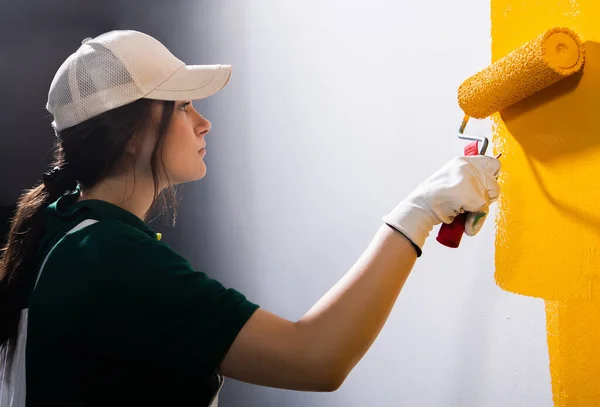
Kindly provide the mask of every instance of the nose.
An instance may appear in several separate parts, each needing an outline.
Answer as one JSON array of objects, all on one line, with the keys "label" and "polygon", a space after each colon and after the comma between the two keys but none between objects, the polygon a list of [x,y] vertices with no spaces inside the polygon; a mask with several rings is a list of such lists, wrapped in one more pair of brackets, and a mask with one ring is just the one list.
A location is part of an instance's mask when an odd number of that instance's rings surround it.
[{"label": "nose", "polygon": [[197,136],[203,136],[207,134],[211,129],[211,122],[205,118],[199,113],[198,114],[198,121],[195,127]]}]

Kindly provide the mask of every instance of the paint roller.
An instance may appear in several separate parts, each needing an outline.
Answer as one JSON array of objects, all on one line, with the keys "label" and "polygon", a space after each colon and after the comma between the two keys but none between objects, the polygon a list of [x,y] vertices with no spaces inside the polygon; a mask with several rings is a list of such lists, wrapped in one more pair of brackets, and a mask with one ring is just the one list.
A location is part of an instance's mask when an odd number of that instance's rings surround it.
[{"label": "paint roller", "polygon": [[[470,117],[482,119],[502,110],[576,73],[582,68],[584,61],[584,46],[578,35],[569,28],[557,27],[550,29],[463,82],[458,89],[458,102],[465,115],[458,132],[458,138],[472,141],[463,148],[465,155],[485,154],[488,144],[487,138],[465,134],[464,130]],[[451,224],[442,224],[436,240],[447,247],[458,248],[465,230],[466,212],[457,216]]]}]

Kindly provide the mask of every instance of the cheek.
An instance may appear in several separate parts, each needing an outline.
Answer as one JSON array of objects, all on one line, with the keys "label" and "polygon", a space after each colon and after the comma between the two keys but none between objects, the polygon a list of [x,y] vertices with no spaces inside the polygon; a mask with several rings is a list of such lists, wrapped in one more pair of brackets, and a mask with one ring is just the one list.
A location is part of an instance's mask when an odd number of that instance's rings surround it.
[{"label": "cheek", "polygon": [[194,179],[202,176],[205,169],[202,157],[198,152],[198,147],[200,143],[195,139],[195,135],[188,129],[180,129],[178,133],[174,127],[173,131],[166,135],[163,147],[163,161],[170,178],[176,182],[182,182]]}]

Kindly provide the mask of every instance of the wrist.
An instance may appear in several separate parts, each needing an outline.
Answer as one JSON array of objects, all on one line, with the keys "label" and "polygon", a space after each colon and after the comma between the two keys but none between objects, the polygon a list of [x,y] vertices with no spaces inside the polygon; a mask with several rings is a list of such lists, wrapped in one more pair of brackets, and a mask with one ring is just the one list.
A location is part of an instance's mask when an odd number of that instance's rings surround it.
[{"label": "wrist", "polygon": [[415,247],[418,256],[420,257],[422,253],[422,248],[434,225],[440,221],[428,210],[415,205],[413,203],[403,201],[390,213],[382,218],[383,222],[393,229],[405,236]]},{"label": "wrist", "polygon": [[421,257],[422,253],[422,251],[420,247],[415,244],[412,240],[407,237],[405,233],[400,230],[395,226],[394,226],[387,223],[385,224],[394,231],[394,232],[399,234],[409,242],[414,249],[416,253],[417,257]]}]

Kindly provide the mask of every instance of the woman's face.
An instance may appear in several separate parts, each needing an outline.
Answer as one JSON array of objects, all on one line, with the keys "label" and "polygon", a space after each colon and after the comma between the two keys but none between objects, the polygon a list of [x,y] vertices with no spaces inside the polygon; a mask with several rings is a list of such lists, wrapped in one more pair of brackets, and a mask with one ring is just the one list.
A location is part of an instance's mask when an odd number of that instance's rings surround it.
[{"label": "woman's face", "polygon": [[[206,166],[204,161],[206,142],[205,137],[211,128],[211,123],[198,113],[189,101],[176,101],[170,123],[162,143],[162,162],[168,176],[168,181],[172,185],[198,180],[206,176]],[[141,152],[142,158],[141,162],[145,164],[146,168],[149,168],[150,159],[156,140],[157,127],[162,115],[162,103],[154,103],[152,109],[152,116],[153,120],[152,133],[155,137],[145,137]],[[166,180],[162,180],[164,188],[168,185]],[[161,164],[159,160],[158,164],[159,169]]]}]

